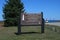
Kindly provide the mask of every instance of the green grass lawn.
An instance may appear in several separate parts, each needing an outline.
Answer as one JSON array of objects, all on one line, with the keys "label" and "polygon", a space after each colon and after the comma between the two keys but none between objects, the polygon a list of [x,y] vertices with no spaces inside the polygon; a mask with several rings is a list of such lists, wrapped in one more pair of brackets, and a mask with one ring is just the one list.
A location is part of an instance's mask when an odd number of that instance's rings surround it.
[{"label": "green grass lawn", "polygon": [[[16,35],[13,33],[17,32],[17,27],[5,27],[0,30],[0,40],[60,40],[60,33],[56,32],[53,31],[48,28],[49,27],[53,27],[51,26],[46,26],[45,29],[45,33],[43,34],[41,34],[41,31],[40,26],[28,26],[30,27],[26,26],[28,27],[25,26],[23,27],[21,27],[21,31],[23,32],[27,32],[25,33],[27,34]],[[27,33],[28,32],[33,32],[31,33]]]}]

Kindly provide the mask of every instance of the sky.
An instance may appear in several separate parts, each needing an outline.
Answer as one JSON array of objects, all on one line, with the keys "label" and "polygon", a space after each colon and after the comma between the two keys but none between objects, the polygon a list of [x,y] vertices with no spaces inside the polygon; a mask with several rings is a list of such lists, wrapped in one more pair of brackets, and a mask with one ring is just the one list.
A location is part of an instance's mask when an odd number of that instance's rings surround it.
[{"label": "sky", "polygon": [[[23,2],[24,6],[25,12],[30,13],[39,13],[43,12],[44,19],[51,20],[60,20],[60,0],[20,0]],[[3,16],[3,10],[2,12],[3,8],[2,8],[6,2],[4,1],[6,0],[0,0],[0,20],[4,20],[2,14]]]}]

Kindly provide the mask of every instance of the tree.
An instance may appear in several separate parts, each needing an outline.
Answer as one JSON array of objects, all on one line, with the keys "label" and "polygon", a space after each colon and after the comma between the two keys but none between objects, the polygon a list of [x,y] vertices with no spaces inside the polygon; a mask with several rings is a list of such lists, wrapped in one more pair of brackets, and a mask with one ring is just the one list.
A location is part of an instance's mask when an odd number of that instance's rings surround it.
[{"label": "tree", "polygon": [[4,26],[8,27],[9,26],[17,26],[18,24],[18,19],[20,15],[21,17],[21,13],[24,12],[23,2],[22,4],[21,0],[7,0],[5,6],[4,4],[3,10],[4,16],[3,14],[4,22]]}]

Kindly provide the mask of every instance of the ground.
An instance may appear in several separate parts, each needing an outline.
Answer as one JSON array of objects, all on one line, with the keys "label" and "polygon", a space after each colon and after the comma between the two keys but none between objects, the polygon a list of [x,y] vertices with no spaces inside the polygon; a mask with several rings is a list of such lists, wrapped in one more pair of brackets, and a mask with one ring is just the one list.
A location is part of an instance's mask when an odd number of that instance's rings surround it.
[{"label": "ground", "polygon": [[[53,26],[49,26],[49,25],[45,26],[45,33],[41,34],[41,27],[40,26],[23,26],[21,27],[21,30],[23,34],[20,35],[17,35],[15,34],[17,32],[17,27],[2,27],[2,29],[0,28],[0,40],[60,40],[60,32],[56,32],[52,30],[51,27],[53,27]],[[60,30],[60,27],[59,27]],[[55,27],[55,26],[54,27]]]},{"label": "ground", "polygon": [[48,23],[45,23],[51,25],[60,26],[60,22],[52,22]]}]

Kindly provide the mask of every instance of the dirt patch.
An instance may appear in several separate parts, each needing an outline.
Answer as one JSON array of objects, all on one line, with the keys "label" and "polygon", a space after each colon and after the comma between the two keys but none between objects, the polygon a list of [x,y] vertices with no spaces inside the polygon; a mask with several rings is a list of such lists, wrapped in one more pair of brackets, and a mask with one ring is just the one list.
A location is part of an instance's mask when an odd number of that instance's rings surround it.
[{"label": "dirt patch", "polygon": [[0,30],[4,28],[2,23],[1,25],[0,23]]}]

